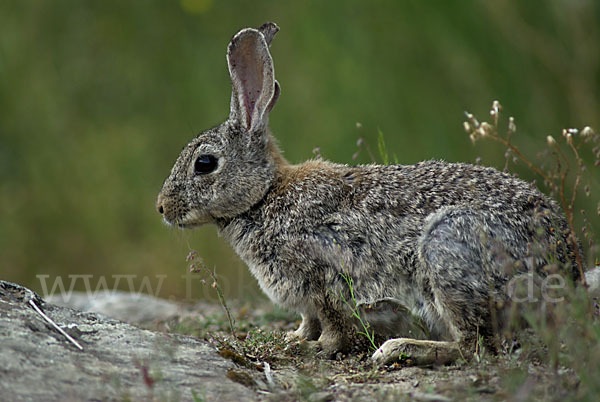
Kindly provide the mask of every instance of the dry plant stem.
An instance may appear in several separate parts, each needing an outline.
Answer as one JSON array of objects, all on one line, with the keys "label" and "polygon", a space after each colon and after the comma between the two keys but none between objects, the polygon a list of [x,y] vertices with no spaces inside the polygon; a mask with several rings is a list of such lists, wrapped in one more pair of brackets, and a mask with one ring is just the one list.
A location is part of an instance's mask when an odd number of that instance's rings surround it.
[{"label": "dry plant stem", "polygon": [[486,136],[502,144],[508,148],[521,160],[532,170],[543,178],[545,182],[547,182],[552,191],[556,190],[556,187],[553,183],[548,175],[536,166],[527,158],[520,152],[518,148],[513,145],[505,139],[494,134]]},{"label": "dry plant stem", "polygon": [[[582,257],[579,252],[577,241],[574,235],[575,231],[574,218],[574,206],[577,192],[581,181],[582,169],[582,163],[577,150],[572,140],[567,142],[574,154],[577,164],[577,171],[572,191],[570,202],[568,203],[565,195],[566,181],[570,168],[569,160],[562,151],[558,143],[555,145],[558,152],[557,155],[557,159],[561,173],[560,178],[560,187],[558,192],[560,197],[560,200],[566,215],[570,231],[569,237],[568,238],[573,247],[578,268],[583,286],[587,289],[587,284],[585,279],[585,275],[583,271],[583,262]],[[565,164],[565,169],[560,169],[560,161],[561,157]]]},{"label": "dry plant stem", "polygon": [[579,155],[577,148],[574,146],[572,142],[569,143],[569,144],[575,156],[577,164],[577,172],[576,179],[574,184],[573,189],[570,205],[571,210],[573,210],[576,197],[576,193],[578,188],[580,184],[582,172],[582,162]]},{"label": "dry plant stem", "polygon": [[80,350],[83,350],[82,346],[74,339],[61,328],[51,319],[45,314],[40,309],[33,300],[29,300],[29,304],[33,307],[35,311],[39,314],[60,333],[64,336]]},{"label": "dry plant stem", "polygon": [[581,160],[577,149],[574,145],[572,141],[567,141],[575,156],[577,164],[577,172],[572,192],[570,203],[568,207],[569,210],[567,214],[568,222],[571,232],[569,236],[569,239],[573,245],[576,259],[580,273],[582,285],[587,289],[587,285],[583,269],[583,264],[582,257],[579,252],[577,241],[574,234],[575,230],[573,219],[573,214],[575,201],[578,188],[580,186],[582,173],[582,160]]},{"label": "dry plant stem", "polygon": [[198,258],[200,260],[190,265],[190,272],[198,273],[202,269],[206,271],[213,281],[213,286],[216,290],[220,303],[224,309],[227,315],[230,327],[231,333],[234,338],[236,337],[235,328],[234,324],[235,324],[234,320],[228,307],[226,301],[214,270],[212,272],[202,261],[202,259],[198,257],[198,253],[194,250],[190,249],[191,250],[186,258],[187,261],[192,261]]},{"label": "dry plant stem", "polygon": [[575,198],[577,190],[580,184],[581,176],[581,164],[578,152],[572,142],[569,145],[575,154],[578,165],[578,169],[571,199],[568,204],[564,193],[566,177],[569,171],[569,165],[566,157],[557,145],[558,152],[561,158],[566,161],[566,168],[561,174],[561,182],[560,187],[557,187],[548,175],[535,165],[526,157],[520,151],[517,147],[510,143],[510,141],[495,134],[491,134],[486,136],[502,144],[508,148],[522,161],[532,170],[543,178],[552,191],[556,191],[559,195],[562,205],[566,215],[570,231],[569,239],[572,244],[582,283],[585,289],[587,286],[583,269],[583,262],[579,250],[577,242],[574,236],[575,230],[573,214]]},{"label": "dry plant stem", "polygon": [[226,301],[216,276],[216,273],[210,270],[206,266],[202,264],[201,267],[209,274],[213,281],[219,300],[227,315],[230,327],[231,334],[235,339],[236,335],[235,330],[234,321],[229,308],[226,303]]},{"label": "dry plant stem", "polygon": [[480,345],[480,340],[479,329],[479,325],[477,325],[476,330],[476,334],[475,349],[474,354],[475,358],[479,361],[481,357],[480,352],[481,354]]}]

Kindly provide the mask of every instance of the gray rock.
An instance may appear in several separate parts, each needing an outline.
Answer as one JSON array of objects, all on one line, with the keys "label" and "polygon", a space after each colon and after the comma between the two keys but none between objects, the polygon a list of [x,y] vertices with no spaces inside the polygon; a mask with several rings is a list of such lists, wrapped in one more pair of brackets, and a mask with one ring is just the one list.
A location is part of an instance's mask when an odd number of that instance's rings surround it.
[{"label": "gray rock", "polygon": [[[210,344],[191,337],[147,331],[94,313],[86,313],[45,303],[33,292],[16,284],[0,281],[0,394],[4,400],[19,401],[90,400],[195,400],[233,400],[240,401],[256,399],[253,391],[227,378],[226,371],[235,368],[235,364],[220,357]],[[30,305],[31,300],[82,346],[81,351],[40,316]]]},{"label": "gray rock", "polygon": [[158,320],[166,320],[180,314],[182,310],[178,304],[173,302],[144,294],[115,291],[113,292],[101,292],[92,295],[84,292],[72,292],[67,298],[61,295],[46,298],[47,302],[63,307],[67,307],[82,311],[98,313],[126,322],[136,324],[144,324]]}]

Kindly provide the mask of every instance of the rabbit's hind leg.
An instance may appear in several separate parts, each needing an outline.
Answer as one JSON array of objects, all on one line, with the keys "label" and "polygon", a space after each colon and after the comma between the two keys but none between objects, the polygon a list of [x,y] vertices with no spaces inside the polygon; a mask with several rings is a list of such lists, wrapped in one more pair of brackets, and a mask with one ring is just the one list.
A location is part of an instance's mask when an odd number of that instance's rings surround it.
[{"label": "rabbit's hind leg", "polygon": [[430,327],[441,329],[440,338],[453,341],[439,341],[399,338],[388,340],[375,353],[371,359],[380,364],[403,360],[409,363],[420,365],[449,363],[461,356],[461,350],[468,350],[478,341],[477,336],[483,336],[488,344],[493,340],[496,316],[491,312],[495,301],[503,298],[502,289],[506,279],[498,265],[498,244],[506,243],[509,229],[498,225],[489,225],[493,217],[488,212],[461,208],[449,207],[439,211],[429,217],[418,244],[418,264],[414,279],[424,298],[428,300],[424,317]]},{"label": "rabbit's hind leg", "polygon": [[479,211],[466,208],[446,208],[431,216],[419,243],[418,257],[420,265],[417,280],[424,294],[430,295],[432,305],[448,329],[447,337],[459,343],[462,348],[472,348],[479,341],[478,336],[482,336],[486,344],[493,348],[495,337],[499,330],[502,313],[496,310],[506,299],[504,287],[508,277],[502,267],[510,258],[511,252],[505,248],[511,243],[511,228],[504,225],[487,211]]},{"label": "rabbit's hind leg", "polygon": [[407,338],[396,338],[386,341],[372,356],[372,360],[379,365],[390,364],[396,362],[408,365],[416,365],[418,366],[435,364],[440,365],[452,363],[462,356],[457,342],[422,340]]},{"label": "rabbit's hind leg", "polygon": [[[383,300],[368,306],[363,306],[363,314],[376,333],[390,339],[383,343],[372,356],[372,360],[379,365],[390,364],[396,362],[406,365],[439,365],[453,362],[460,357],[460,351],[457,343],[453,342],[431,340],[432,335],[436,339],[436,334],[426,328],[426,323],[414,316],[403,306],[393,300]],[[433,327],[441,327],[437,322]]]}]

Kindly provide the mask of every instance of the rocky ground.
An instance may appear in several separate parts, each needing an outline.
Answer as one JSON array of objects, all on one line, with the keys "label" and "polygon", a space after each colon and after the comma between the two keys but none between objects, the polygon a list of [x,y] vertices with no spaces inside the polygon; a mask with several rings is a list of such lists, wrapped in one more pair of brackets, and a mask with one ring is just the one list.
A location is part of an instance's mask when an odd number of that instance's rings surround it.
[{"label": "rocky ground", "polygon": [[[16,285],[0,281],[0,395],[11,400],[154,400],[160,401],[263,400],[283,401],[290,400],[326,401],[333,400],[415,400],[436,401],[459,400],[554,400],[592,398],[598,394],[590,393],[589,382],[582,381],[581,371],[553,363],[547,356],[547,349],[538,342],[508,346],[496,356],[478,349],[467,360],[448,366],[412,367],[401,361],[383,368],[371,364],[368,341],[357,335],[355,351],[333,360],[320,357],[311,343],[290,343],[285,340],[285,332],[299,325],[296,317],[270,306],[238,305],[230,303],[231,314],[234,321],[233,332],[223,306],[203,303],[188,305],[147,297],[137,297],[126,294],[98,295],[93,299],[75,294],[66,304],[79,310],[44,302],[33,293]],[[81,345],[81,350],[42,318],[32,307],[33,302]]]}]

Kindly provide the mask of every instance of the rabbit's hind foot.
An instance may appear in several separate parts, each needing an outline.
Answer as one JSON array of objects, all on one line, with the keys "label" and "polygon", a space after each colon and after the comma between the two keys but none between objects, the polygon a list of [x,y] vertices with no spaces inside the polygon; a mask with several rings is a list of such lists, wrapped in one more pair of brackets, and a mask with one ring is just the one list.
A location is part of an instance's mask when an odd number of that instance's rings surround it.
[{"label": "rabbit's hind foot", "polygon": [[421,340],[406,338],[397,338],[386,341],[372,356],[372,359],[376,364],[381,365],[390,364],[396,362],[402,363],[408,365],[422,366],[435,364],[440,365],[452,363],[461,357],[461,354],[458,343],[454,342],[441,341]]}]

